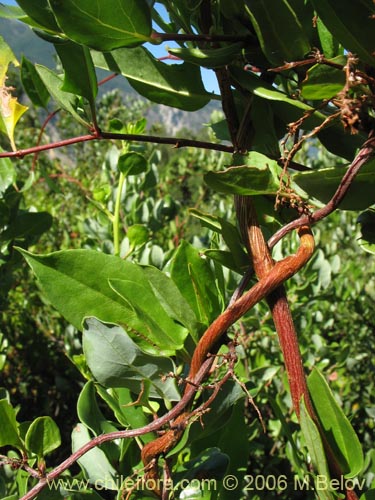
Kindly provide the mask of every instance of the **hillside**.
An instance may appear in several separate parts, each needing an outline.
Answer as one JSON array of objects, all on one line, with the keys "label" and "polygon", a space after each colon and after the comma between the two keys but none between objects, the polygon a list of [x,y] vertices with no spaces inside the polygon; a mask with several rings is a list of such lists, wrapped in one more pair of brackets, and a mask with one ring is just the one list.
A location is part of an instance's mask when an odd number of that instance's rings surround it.
[{"label": "hillside", "polygon": [[[35,35],[29,27],[17,21],[0,18],[0,34],[11,47],[19,61],[24,56],[36,63],[42,64],[53,69],[56,66],[55,53],[52,45],[41,38]],[[176,135],[183,128],[198,132],[202,128],[202,124],[209,122],[211,113],[219,107],[218,102],[212,101],[204,108],[198,112],[191,113],[160,105],[152,106],[147,114],[147,119],[150,124],[157,123],[161,123],[168,134]],[[135,96],[136,94],[125,78],[120,77],[106,83],[105,87],[105,91],[110,91],[117,88],[125,94],[130,94]],[[98,79],[103,78],[106,74],[104,71],[98,70]]]}]

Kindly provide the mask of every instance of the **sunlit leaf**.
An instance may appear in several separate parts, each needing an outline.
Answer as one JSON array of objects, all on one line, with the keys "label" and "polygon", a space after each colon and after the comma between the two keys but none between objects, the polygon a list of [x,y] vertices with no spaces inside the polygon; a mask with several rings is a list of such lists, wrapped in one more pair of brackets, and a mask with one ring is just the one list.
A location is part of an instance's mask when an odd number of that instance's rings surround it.
[{"label": "sunlit leaf", "polygon": [[132,47],[150,41],[151,27],[151,21],[150,8],[145,0],[98,0],[94,2],[90,0],[49,0],[53,12],[62,31],[72,40],[78,43],[100,51],[109,51],[121,47]]},{"label": "sunlit leaf", "polygon": [[16,420],[16,413],[14,409],[6,399],[2,399],[0,402],[0,447],[9,445],[14,446],[20,449],[24,449],[24,447],[20,437],[19,426]]},{"label": "sunlit leaf", "polygon": [[47,415],[42,417],[39,417],[34,420],[29,427],[25,437],[25,443],[27,450],[35,454],[40,458],[41,458],[49,454],[61,445],[61,438],[59,429],[53,419]]},{"label": "sunlit leaf", "polygon": [[157,60],[143,46],[133,49],[121,49],[108,53],[93,53],[93,59],[96,66],[124,75],[135,90],[140,94],[154,102],[189,111],[194,111],[203,107],[209,102],[212,96],[205,90],[202,80],[199,67],[188,63],[167,65]]}]

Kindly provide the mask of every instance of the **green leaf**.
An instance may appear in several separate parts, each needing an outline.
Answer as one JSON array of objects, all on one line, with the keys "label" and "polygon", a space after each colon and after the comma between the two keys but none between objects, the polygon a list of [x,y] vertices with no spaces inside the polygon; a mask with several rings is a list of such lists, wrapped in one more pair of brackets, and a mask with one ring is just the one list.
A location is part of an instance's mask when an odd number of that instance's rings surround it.
[{"label": "green leaf", "polygon": [[0,447],[5,446],[13,446],[21,450],[24,450],[24,446],[21,440],[19,430],[18,424],[16,420],[16,413],[14,409],[11,405],[5,398],[0,401]]},{"label": "green leaf", "polygon": [[[319,127],[326,120],[327,115],[296,99],[293,99],[266,83],[260,78],[251,72],[247,72],[239,68],[232,66],[230,69],[231,76],[244,88],[248,90],[255,95],[269,101],[271,105],[274,115],[282,120],[285,125],[285,132],[287,129],[287,125],[299,119],[306,113],[308,117],[303,123],[304,130],[312,130],[316,127]],[[318,137],[322,143],[330,152],[343,157],[349,160],[353,158],[356,151],[362,145],[365,140],[361,134],[353,135],[346,134],[343,127],[339,121],[330,124],[330,126],[318,133]]]},{"label": "green leaf", "polygon": [[194,313],[194,312],[172,279],[155,267],[147,266],[142,269],[157,299],[170,318],[186,327],[193,339],[197,342],[200,326]]},{"label": "green leaf", "polygon": [[140,246],[144,244],[149,240],[150,236],[150,234],[149,230],[146,226],[139,224],[135,224],[133,225],[128,227],[127,232],[127,236],[129,240],[131,246],[134,247]]},{"label": "green leaf", "polygon": [[195,313],[197,318],[205,325],[210,324],[221,312],[221,307],[219,302],[218,293],[215,282],[215,278],[209,264],[205,259],[201,257],[197,249],[183,240],[173,258],[171,266],[171,276],[183,296]]},{"label": "green leaf", "polygon": [[[95,484],[98,489],[100,488],[112,490],[118,490],[118,473],[110,463],[104,452],[100,448],[96,447],[91,450],[78,459],[78,462],[91,484]],[[73,430],[72,435],[72,451],[73,453],[86,444],[92,439],[88,430],[87,427],[82,424],[77,424]]]},{"label": "green leaf", "polygon": [[[113,432],[119,429],[106,419],[99,408],[96,397],[95,385],[93,381],[89,381],[84,386],[79,396],[77,403],[77,415],[81,422],[97,436],[101,434]],[[116,463],[119,459],[119,447],[113,442],[103,443],[101,448],[112,463]]]},{"label": "green leaf", "polygon": [[63,42],[54,44],[57,53],[60,59],[64,69],[64,82],[61,90],[86,98],[93,108],[95,103],[95,99],[97,95],[98,89],[96,74],[95,69],[89,49],[86,47],[70,41]]},{"label": "green leaf", "polygon": [[138,175],[147,171],[148,167],[148,163],[146,159],[142,154],[134,152],[129,152],[124,154],[119,157],[118,166],[120,172],[126,176]]},{"label": "green leaf", "polygon": [[20,6],[27,15],[39,25],[47,31],[56,32],[60,32],[59,26],[57,25],[56,20],[51,10],[48,0],[35,0],[31,2],[28,0],[17,0],[18,5]]},{"label": "green leaf", "polygon": [[308,378],[308,387],[313,403],[326,438],[330,445],[341,467],[342,471],[346,478],[351,478],[357,476],[361,471],[363,467],[363,452],[359,440],[350,423],[337,403],[326,381],[320,372],[315,368]]},{"label": "green leaf", "polygon": [[21,63],[21,78],[23,86],[28,96],[34,105],[46,108],[50,97],[49,93],[47,89],[39,75],[34,65],[27,59],[23,55]]},{"label": "green leaf", "polygon": [[37,64],[35,67],[44,84],[52,97],[58,105],[67,111],[80,123],[86,127],[90,126],[89,122],[80,115],[77,110],[77,97],[70,93],[62,91],[63,81],[62,77],[56,74],[51,70],[41,65]]},{"label": "green leaf", "polygon": [[232,63],[235,58],[241,54],[241,50],[243,47],[243,42],[238,42],[227,46],[213,49],[185,48],[169,48],[168,52],[176,56],[185,61],[208,68],[218,68]]},{"label": "green leaf", "polygon": [[368,209],[360,214],[357,219],[357,223],[359,223],[361,227],[361,237],[358,242],[362,249],[371,254],[375,254],[375,209]]},{"label": "green leaf", "polygon": [[317,28],[322,49],[322,53],[324,54],[326,58],[333,58],[338,55],[343,53],[343,50],[336,38],[332,35],[331,31],[327,29],[327,28],[322,21],[320,17],[317,20]]},{"label": "green leaf", "polygon": [[323,443],[318,428],[308,413],[306,407],[304,400],[300,404],[300,420],[301,430],[313,465],[317,473],[328,480],[330,479],[330,475]]},{"label": "green leaf", "polygon": [[[299,186],[311,197],[313,197],[322,202],[326,203],[330,200],[337,189],[346,171],[345,167],[340,166],[338,167],[328,168],[311,171],[295,173],[292,178],[295,183]],[[375,159],[371,159],[365,163],[356,176],[342,202],[340,203],[339,208],[343,210],[363,210],[375,203],[375,177],[374,175]]]},{"label": "green leaf", "polygon": [[162,379],[162,377],[174,372],[175,368],[172,360],[166,357],[159,357],[150,355],[144,352],[134,343],[123,329],[116,325],[105,324],[94,318],[87,318],[84,323],[83,340],[83,347],[88,365],[97,381],[107,387],[125,387],[137,394],[141,394],[143,390],[143,384],[147,382],[151,383],[150,392],[151,397],[159,398],[161,397],[171,401],[179,400],[180,396],[176,386],[175,379],[171,378]]},{"label": "green leaf", "polygon": [[36,255],[19,249],[36,275],[43,292],[53,306],[57,308],[66,319],[74,325],[77,329],[81,329],[84,316],[95,316],[105,321],[116,323],[121,321],[126,322],[134,315],[126,306],[123,300],[109,285],[108,280],[112,278],[132,279],[137,282],[143,279],[142,271],[137,265],[124,261],[118,257],[104,254],[90,250],[69,250],[43,255]]},{"label": "green leaf", "polygon": [[27,450],[37,455],[39,459],[44,457],[56,449],[61,445],[61,438],[59,429],[53,419],[48,416],[42,416],[44,417],[39,417],[34,420],[29,427],[25,437],[25,443]]},{"label": "green leaf", "polygon": [[[301,89],[303,98],[309,100],[318,100],[329,99],[335,96],[344,87],[346,78],[343,70],[323,64],[316,64],[307,71],[306,77],[302,84],[302,89]],[[339,56],[331,60],[331,61],[337,64],[342,64],[344,67],[346,63],[346,57],[342,56]]]},{"label": "green leaf", "polygon": [[188,63],[167,65],[157,60],[143,46],[132,50],[121,49],[108,53],[93,53],[94,65],[124,75],[132,86],[137,92],[153,102],[189,111],[195,111],[206,105],[212,97],[205,89],[202,80],[199,67]]},{"label": "green leaf", "polygon": [[320,19],[337,40],[339,40],[345,49],[355,54],[365,62],[374,66],[374,54],[375,38],[374,21],[372,17],[375,13],[374,7],[372,3],[365,0],[361,0],[354,2],[351,0],[341,0],[339,3],[334,0],[312,0],[312,3]]},{"label": "green leaf", "polygon": [[127,305],[135,314],[140,325],[142,325],[142,332],[147,338],[149,342],[166,355],[174,355],[176,351],[183,348],[184,341],[188,333],[187,330],[176,323],[170,318],[164,309],[160,304],[148,283],[144,277],[144,283],[122,279],[109,279],[110,285],[119,296],[123,298]]},{"label": "green leaf", "polygon": [[257,152],[251,152],[248,157],[246,165],[236,166],[232,166],[221,172],[208,172],[204,177],[205,182],[213,189],[219,192],[232,194],[251,195],[263,195],[265,194],[274,195],[278,192],[280,185],[277,175],[279,168],[276,162]]},{"label": "green leaf", "polygon": [[272,65],[276,65],[285,64],[286,61],[294,61],[303,58],[311,49],[310,44],[304,31],[294,11],[286,0],[281,0],[277,2],[273,0],[247,0],[245,9],[250,18],[264,54]]},{"label": "green leaf", "polygon": [[94,2],[90,0],[49,0],[52,10],[61,29],[70,39],[78,43],[100,51],[109,51],[122,47],[132,47],[150,41],[151,27],[151,21],[150,8],[145,0],[98,0]]},{"label": "green leaf", "polygon": [[[3,194],[7,189],[11,185],[15,182],[16,178],[16,171],[12,162],[9,158],[0,158],[0,194]],[[0,151],[4,151],[1,149],[0,147]]]},{"label": "green leaf", "polygon": [[19,212],[12,223],[2,232],[1,237],[2,240],[26,240],[30,242],[36,242],[43,233],[49,230],[52,225],[53,220],[51,215],[46,212],[27,212],[25,213]]}]

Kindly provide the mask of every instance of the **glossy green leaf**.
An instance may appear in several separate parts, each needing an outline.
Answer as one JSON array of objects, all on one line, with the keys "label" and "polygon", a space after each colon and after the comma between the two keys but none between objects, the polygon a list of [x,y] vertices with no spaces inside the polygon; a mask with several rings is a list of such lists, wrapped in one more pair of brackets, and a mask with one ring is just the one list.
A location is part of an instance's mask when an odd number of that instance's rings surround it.
[{"label": "glossy green leaf", "polygon": [[358,242],[362,249],[371,254],[375,254],[375,209],[369,209],[359,214],[357,221],[360,225],[361,229],[361,237]]},{"label": "glossy green leaf", "polygon": [[41,27],[48,31],[56,32],[60,32],[59,26],[57,25],[56,20],[51,9],[50,4],[48,0],[17,0],[18,5],[22,8],[25,13]]},{"label": "glossy green leaf", "polygon": [[301,430],[313,465],[316,473],[327,479],[328,482],[330,478],[329,470],[323,443],[318,428],[308,413],[304,400],[300,403],[300,420]]},{"label": "glossy green leaf", "polygon": [[5,446],[13,446],[19,449],[23,450],[24,446],[22,442],[20,437],[19,428],[18,424],[16,420],[16,413],[14,409],[11,405],[5,398],[0,401],[0,447]]},{"label": "glossy green leaf", "polygon": [[157,299],[170,318],[187,328],[191,337],[197,341],[200,326],[194,312],[172,279],[155,267],[149,266],[143,267],[143,272],[147,279]]},{"label": "glossy green leaf", "polygon": [[28,96],[34,105],[46,108],[50,96],[48,91],[42,80],[39,75],[34,65],[27,59],[23,56],[21,64],[21,78],[23,86]]},{"label": "glossy green leaf", "polygon": [[87,318],[84,323],[83,340],[83,347],[87,362],[90,369],[97,381],[106,387],[125,387],[137,394],[141,394],[143,390],[143,383],[150,382],[150,397],[163,398],[174,402],[180,398],[175,379],[171,377],[163,379],[162,377],[174,372],[175,368],[172,360],[166,357],[153,356],[144,352],[136,345],[122,328],[116,325],[105,324],[94,318]]},{"label": "glossy green leaf", "polygon": [[25,443],[27,450],[35,454],[41,459],[56,449],[61,445],[61,438],[59,429],[53,419],[48,416],[43,416],[35,419],[30,425],[25,437]]},{"label": "glossy green leaf", "polygon": [[294,61],[303,58],[311,49],[310,44],[301,24],[294,11],[286,0],[281,0],[277,2],[273,0],[247,0],[245,9],[250,18],[259,41],[263,52],[272,65],[281,65],[288,61]]},{"label": "glossy green leaf", "polygon": [[70,113],[75,119],[86,127],[90,126],[89,122],[80,115],[77,110],[77,97],[70,93],[62,91],[63,82],[63,78],[44,66],[37,64],[35,67],[44,84],[52,97],[58,105]]},{"label": "glossy green leaf", "polygon": [[202,80],[199,67],[188,63],[167,65],[157,60],[143,46],[132,50],[121,49],[108,53],[93,53],[94,65],[124,75],[132,86],[137,92],[153,102],[189,111],[195,111],[206,105],[212,97],[205,89]]},{"label": "glossy green leaf", "polygon": [[238,42],[227,46],[213,49],[185,48],[169,48],[168,52],[176,56],[185,61],[208,68],[218,68],[230,64],[240,54],[243,47],[243,43]]},{"label": "glossy green leaf", "polygon": [[336,401],[326,381],[320,372],[315,368],[308,378],[308,388],[318,417],[326,438],[332,449],[334,454],[337,459],[346,478],[351,478],[357,476],[361,471],[363,467],[363,452],[358,438],[349,421]]},{"label": "glossy green leaf", "polygon": [[[118,472],[113,467],[103,451],[99,447],[95,447],[78,459],[78,463],[85,473],[85,475],[91,484],[95,484],[97,488],[112,490],[118,490]],[[92,438],[86,426],[82,424],[77,424],[73,430],[72,435],[72,451],[73,453],[89,442]]]},{"label": "glossy green leaf", "polygon": [[183,348],[184,341],[188,333],[187,330],[176,323],[170,318],[157,299],[151,288],[147,282],[143,283],[122,279],[109,279],[110,285],[124,300],[127,305],[133,312],[136,316],[140,325],[142,325],[142,332],[147,338],[151,344],[166,355],[174,355],[175,352]]},{"label": "glossy green leaf", "polygon": [[343,50],[336,38],[332,34],[327,28],[322,21],[320,17],[317,20],[317,28],[322,49],[322,53],[324,54],[326,58],[333,58],[338,55],[343,53]]},{"label": "glossy green leaf", "polygon": [[[293,175],[293,181],[305,191],[311,197],[313,197],[326,204],[332,197],[339,185],[346,170],[345,167],[340,167],[336,167],[304,172],[300,172]],[[375,159],[370,159],[361,169],[356,176],[345,197],[339,206],[340,209],[347,210],[363,210],[375,203],[375,179],[374,175]]]},{"label": "glossy green leaf", "polygon": [[145,0],[98,0],[94,2],[90,0],[49,0],[52,10],[61,29],[70,39],[78,43],[100,51],[109,51],[122,47],[132,47],[150,41],[151,27],[151,19],[149,6]]},{"label": "glossy green leaf", "polygon": [[223,171],[217,172],[208,172],[204,177],[205,182],[213,189],[219,192],[225,193],[247,195],[265,195],[263,194],[275,195],[278,191],[280,187],[280,183],[277,177],[277,173],[279,169],[276,162],[257,152],[251,152],[248,157],[246,165],[236,166],[232,166]]},{"label": "glossy green leaf", "polygon": [[64,69],[64,82],[61,90],[84,97],[93,107],[98,90],[95,68],[93,63],[89,49],[86,47],[70,41],[65,41],[61,43],[55,43],[55,48]]},{"label": "glossy green leaf", "polygon": [[313,5],[324,24],[341,44],[348,50],[360,57],[364,62],[373,65],[375,61],[374,53],[375,39],[374,21],[372,17],[375,13],[374,5],[370,1],[364,0],[358,0],[356,3],[351,0],[341,0],[339,3],[334,0],[312,0]]},{"label": "glossy green leaf", "polygon": [[218,297],[218,294],[215,282],[215,278],[209,264],[206,259],[202,257],[196,249],[186,241],[182,241],[178,249],[173,258],[171,266],[171,276],[183,296],[195,313],[197,318],[205,325],[210,324],[221,312],[221,308]]},{"label": "glossy green leaf", "polygon": [[[308,70],[301,89],[303,98],[309,100],[317,100],[330,99],[343,89],[346,79],[344,70],[323,64],[316,64]],[[346,57],[342,56],[339,56],[331,60],[333,63],[345,65],[346,63]]]},{"label": "glossy green leaf", "polygon": [[19,249],[36,275],[43,292],[48,299],[63,315],[69,321],[77,328],[81,329],[83,319],[87,316],[96,316],[104,321],[125,323],[134,319],[135,315],[126,305],[123,299],[109,286],[108,279],[113,278],[131,279],[139,283],[143,277],[141,269],[136,265],[122,260],[118,257],[104,254],[90,250],[69,250],[43,255],[36,255]]},{"label": "glossy green leaf", "polygon": [[[3,194],[10,185],[15,181],[16,177],[16,172],[14,166],[12,162],[9,158],[0,158],[0,194]],[[0,151],[4,151],[1,149],[0,147]]]},{"label": "glossy green leaf", "polygon": [[134,175],[138,175],[147,171],[148,167],[148,163],[145,157],[139,153],[133,152],[129,152],[124,154],[119,157],[118,166],[120,172],[126,176]]}]

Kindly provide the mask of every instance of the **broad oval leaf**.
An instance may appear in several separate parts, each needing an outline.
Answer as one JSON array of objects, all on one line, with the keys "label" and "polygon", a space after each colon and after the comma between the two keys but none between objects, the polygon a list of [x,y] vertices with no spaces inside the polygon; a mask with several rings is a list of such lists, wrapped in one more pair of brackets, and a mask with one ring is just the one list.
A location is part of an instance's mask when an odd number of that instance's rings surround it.
[{"label": "broad oval leaf", "polygon": [[[346,78],[343,69],[338,69],[338,68],[323,64],[316,64],[307,71],[306,79],[302,82],[302,97],[308,100],[313,100],[330,99],[344,88]],[[333,63],[340,64],[344,67],[346,63],[346,57],[340,56],[331,60]]]},{"label": "broad oval leaf", "polygon": [[128,80],[131,86],[140,94],[154,102],[174,107],[188,111],[195,111],[206,105],[213,96],[205,90],[202,80],[199,67],[188,63],[167,65],[157,60],[143,46],[132,49],[121,49],[105,54],[94,52],[93,57],[94,63],[97,67],[109,70],[124,75]]},{"label": "broad oval leaf", "polygon": [[128,227],[127,234],[130,244],[132,247],[136,247],[144,244],[149,240],[150,236],[150,232],[148,228],[144,225],[139,224],[135,224],[133,225]]},{"label": "broad oval leaf", "polygon": [[142,154],[135,152],[129,152],[119,156],[118,167],[121,173],[126,176],[134,175],[138,175],[147,171],[148,167],[148,163],[146,159]]},{"label": "broad oval leaf", "polygon": [[364,460],[361,445],[358,438],[349,421],[337,403],[326,381],[320,372],[315,368],[308,378],[308,386],[312,401],[326,438],[330,445],[341,467],[342,471],[346,478],[351,478],[356,476],[362,471]]},{"label": "broad oval leaf", "polygon": [[61,438],[59,429],[53,419],[48,416],[43,416],[35,419],[30,425],[25,437],[25,443],[27,450],[35,454],[41,459],[59,447],[61,443]]},{"label": "broad oval leaf", "polygon": [[48,0],[39,0],[30,2],[29,0],[17,0],[18,4],[28,16],[38,24],[40,28],[44,29],[47,31],[60,32],[59,26],[57,25],[56,20],[51,10],[50,4]]},{"label": "broad oval leaf", "polygon": [[176,386],[176,380],[172,377],[162,378],[175,371],[174,365],[171,359],[163,356],[153,356],[144,352],[133,342],[124,329],[116,325],[103,323],[95,318],[87,318],[84,324],[83,339],[83,348],[87,363],[96,380],[106,387],[125,387],[137,394],[141,394],[145,383],[150,383],[150,397],[164,398],[170,401],[175,401],[181,398]]},{"label": "broad oval leaf", "polygon": [[95,0],[48,0],[60,28],[70,39],[78,43],[100,51],[109,51],[121,47],[132,47],[150,41],[151,27],[151,20],[150,9],[146,0]]}]

